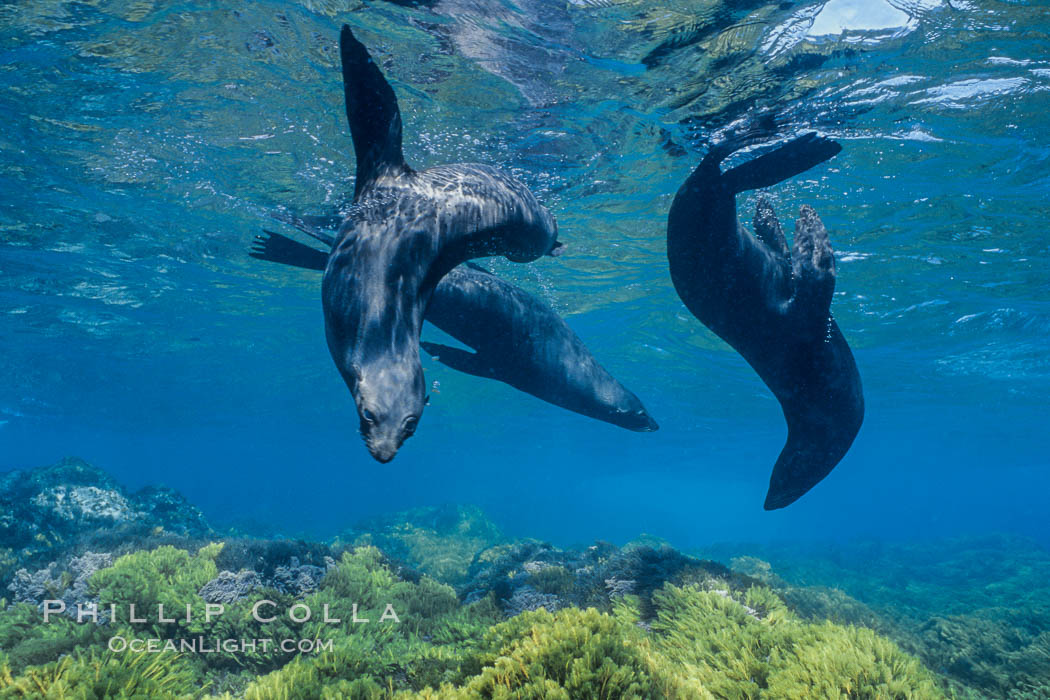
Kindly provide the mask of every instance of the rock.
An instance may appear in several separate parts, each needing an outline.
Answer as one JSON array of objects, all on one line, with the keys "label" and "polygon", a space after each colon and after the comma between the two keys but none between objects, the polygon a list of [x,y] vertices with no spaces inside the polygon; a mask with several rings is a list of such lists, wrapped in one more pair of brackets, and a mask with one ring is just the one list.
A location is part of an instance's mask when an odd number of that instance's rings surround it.
[{"label": "rock", "polygon": [[629,595],[638,596],[643,617],[650,612],[652,594],[666,583],[680,585],[691,583],[727,595],[731,591],[742,591],[759,582],[752,578],[732,571],[717,563],[687,556],[666,545],[654,547],[633,542],[621,549],[605,541],[584,548],[560,550],[549,544],[535,541],[522,541],[493,547],[479,553],[471,564],[467,580],[458,590],[464,602],[473,602],[493,593],[507,616],[544,606],[549,612],[564,606],[591,607],[610,612],[616,599]]},{"label": "rock", "polygon": [[[200,510],[189,504],[180,494],[170,489],[151,486],[131,495],[107,473],[77,458],[67,458],[53,465],[10,472],[0,476],[0,584],[18,568],[24,568],[29,577],[39,575],[46,562],[65,562],[56,571],[67,571],[74,565],[69,557],[85,550],[117,552],[133,541],[141,547],[160,538],[182,542],[187,538],[202,539],[214,534]],[[23,577],[19,577],[19,586],[31,585]]]},{"label": "rock", "polygon": [[248,597],[252,591],[262,587],[262,580],[256,572],[248,570],[243,570],[237,573],[226,571],[221,571],[216,578],[209,581],[199,590],[199,594],[205,602],[214,603],[229,604]]},{"label": "rock", "polygon": [[99,521],[103,524],[116,524],[133,519],[137,514],[119,491],[103,489],[95,486],[69,486],[64,484],[51,487],[39,493],[31,499],[31,503],[39,508],[51,511],[53,515],[63,519],[74,521]]},{"label": "rock", "polygon": [[310,565],[301,565],[297,557],[292,557],[289,565],[277,567],[272,578],[271,586],[280,592],[290,594],[298,597],[315,591],[318,587],[321,580],[328,570],[335,567],[336,563],[334,559],[326,557],[325,567]]},{"label": "rock", "polygon": [[504,605],[504,612],[507,617],[512,617],[526,611],[534,611],[542,607],[552,613],[565,606],[557,595],[541,593],[526,585],[515,590],[512,596],[505,601],[501,601]]},{"label": "rock", "polygon": [[[72,558],[64,568],[56,562],[51,562],[48,566],[33,573],[24,568],[17,571],[7,588],[13,593],[13,602],[29,603],[42,608],[45,600],[61,600],[66,604],[64,614],[72,618],[76,618],[78,605],[87,609],[98,604],[98,599],[89,594],[88,581],[95,572],[113,564],[113,555],[106,553],[85,552],[82,556]],[[103,610],[96,620],[100,623],[106,621],[106,614]]]},{"label": "rock", "polygon": [[168,487],[148,486],[133,494],[132,501],[144,520],[157,527],[161,527],[167,531],[191,537],[207,537],[212,531],[202,512],[195,506],[189,503],[182,494]]}]

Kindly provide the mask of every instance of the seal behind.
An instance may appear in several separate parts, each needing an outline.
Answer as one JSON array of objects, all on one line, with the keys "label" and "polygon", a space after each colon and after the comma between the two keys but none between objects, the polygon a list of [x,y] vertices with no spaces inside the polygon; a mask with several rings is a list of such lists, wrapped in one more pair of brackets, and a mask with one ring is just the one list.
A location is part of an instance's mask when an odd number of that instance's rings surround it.
[{"label": "seal behind", "polygon": [[445,365],[472,375],[501,381],[543,400],[569,410],[639,432],[653,432],[659,428],[638,398],[602,367],[564,320],[538,298],[488,272],[468,264],[455,269],[443,278],[426,312],[426,320],[472,348],[472,352],[435,343],[422,342],[423,348]]}]

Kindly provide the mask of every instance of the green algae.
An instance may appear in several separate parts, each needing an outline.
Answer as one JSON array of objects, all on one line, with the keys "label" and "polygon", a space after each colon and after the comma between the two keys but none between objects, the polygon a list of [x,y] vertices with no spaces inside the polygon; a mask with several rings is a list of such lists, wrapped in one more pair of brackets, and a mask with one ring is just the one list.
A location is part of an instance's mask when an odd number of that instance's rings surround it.
[{"label": "green algae", "polygon": [[[132,604],[138,615],[146,614],[148,619],[157,620],[162,613],[173,617],[175,626],[182,626],[186,613],[186,604],[191,606],[190,619],[199,619],[205,615],[204,601],[196,594],[202,586],[217,575],[215,559],[222,550],[223,543],[214,543],[201,548],[195,555],[169,545],[162,546],[152,550],[144,550],[119,557],[112,566],[95,572],[89,580],[89,589],[92,594],[98,596],[100,607],[116,606],[118,613],[117,620],[128,622],[133,613]],[[158,623],[153,626],[155,631],[161,627]],[[179,629],[166,626],[168,630]]]},{"label": "green algae", "polygon": [[931,672],[888,640],[862,628],[807,623],[796,616],[767,588],[752,588],[738,602],[725,591],[706,591],[696,587],[667,585],[653,596],[658,610],[655,620],[639,620],[638,599],[625,598],[612,615],[592,609],[567,608],[551,614],[545,610],[523,613],[489,630],[479,651],[462,667],[469,675],[458,682],[406,696],[414,699],[521,698],[780,698],[842,697],[872,699],[944,698]]},{"label": "green algae", "polygon": [[466,505],[448,505],[439,507],[426,507],[408,510],[358,523],[355,529],[336,539],[335,546],[346,544],[353,546],[376,546],[388,556],[404,562],[444,583],[457,584],[463,581],[477,553],[504,540],[502,533],[478,507]]},{"label": "green algae", "polygon": [[53,700],[92,700],[96,699],[129,700],[141,698],[155,698],[159,700],[173,700],[196,697],[202,689],[197,675],[189,663],[176,654],[117,654],[93,651],[65,656],[57,661],[43,665],[31,667],[22,674],[13,678],[0,667],[0,698],[5,700],[27,698]]},{"label": "green algae", "polygon": [[[1050,553],[1036,542],[1018,537],[1000,535],[904,543],[866,542],[817,548],[800,545],[733,545],[732,550],[756,553],[773,564],[751,556],[732,559],[733,567],[768,582],[795,612],[806,619],[863,625],[891,639],[942,677],[942,684],[958,698],[1050,698],[1050,614]],[[729,547],[712,550],[724,556]]]},{"label": "green algae", "polygon": [[[542,608],[505,619],[492,593],[470,604],[462,604],[453,588],[429,576],[405,578],[381,550],[367,545],[345,552],[311,593],[297,597],[267,589],[255,592],[281,610],[298,604],[314,613],[302,622],[280,615],[263,624],[251,615],[251,599],[231,602],[219,618],[205,623],[201,587],[216,576],[222,542],[191,552],[166,546],[126,554],[92,575],[88,587],[104,606],[135,604],[140,614],[164,604],[166,611],[191,610],[190,620],[133,626],[119,616],[107,626],[81,624],[61,615],[43,625],[40,610],[22,603],[0,611],[0,697],[195,698],[265,700],[348,698],[406,700],[484,698],[609,698],[944,698],[931,672],[889,640],[864,627],[803,620],[770,586],[739,586],[746,578],[719,579],[714,568],[663,568],[670,555],[640,550],[630,555],[656,571],[673,572],[677,584],[645,585],[645,595],[617,595],[609,611],[570,605],[553,612]],[[197,634],[234,639],[270,637],[318,641],[315,650],[264,653],[254,650],[233,654],[119,653],[106,650],[106,642],[115,635],[172,639]],[[549,591],[565,591],[574,575],[561,565],[536,568],[528,582]]]}]

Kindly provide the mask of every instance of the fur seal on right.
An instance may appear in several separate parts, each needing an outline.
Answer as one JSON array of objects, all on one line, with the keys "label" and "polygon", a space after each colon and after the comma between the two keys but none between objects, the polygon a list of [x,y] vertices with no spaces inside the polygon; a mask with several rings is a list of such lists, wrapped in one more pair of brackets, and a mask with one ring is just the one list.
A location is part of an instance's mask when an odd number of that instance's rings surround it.
[{"label": "fur seal on right", "polygon": [[735,196],[741,192],[769,186],[801,173],[837,154],[842,146],[814,133],[804,135],[722,173],[720,163],[739,149],[771,136],[761,127],[711,148],[677,193],[668,214],[667,253],[673,285],[690,312],[745,358],[778,399],[788,426],[788,439],[774,467],[764,506],[768,511],[790,505],[828,475],[849,449],[863,422],[864,404],[860,378],[851,350],[829,311],[837,272],[828,234],[813,208],[803,205],[795,227],[793,246],[790,251],[779,223],[767,199],[759,201],[751,234],[738,223]]},{"label": "fur seal on right", "polygon": [[[554,405],[634,431],[651,432],[659,428],[639,399],[602,367],[567,323],[537,297],[468,262],[452,270],[436,285],[423,318],[475,351],[422,341],[423,350],[448,367],[476,376],[497,380]],[[255,238],[251,255],[259,259],[323,271],[329,254],[269,230]],[[281,217],[307,234],[331,245],[327,235],[318,232],[309,223],[323,218]]]},{"label": "fur seal on right", "polygon": [[383,463],[391,461],[405,440],[415,432],[426,401],[425,384],[419,354],[419,340],[424,311],[439,280],[460,263],[475,257],[502,255],[515,262],[527,262],[559,251],[555,218],[520,181],[490,166],[474,164],[441,165],[416,172],[405,163],[402,148],[402,123],[396,96],[364,45],[355,38],[349,26],[343,25],[339,38],[346,111],[356,156],[356,176],[353,203],[328,257],[322,282],[322,302],[326,338],[331,355],[354,399],[360,422],[360,432],[372,457]]}]

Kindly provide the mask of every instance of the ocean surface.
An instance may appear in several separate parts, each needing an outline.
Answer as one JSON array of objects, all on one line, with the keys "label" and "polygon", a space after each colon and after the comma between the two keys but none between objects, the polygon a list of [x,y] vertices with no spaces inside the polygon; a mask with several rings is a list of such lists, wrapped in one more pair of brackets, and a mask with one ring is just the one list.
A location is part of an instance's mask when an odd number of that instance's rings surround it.
[{"label": "ocean surface", "polygon": [[[1047,411],[1050,407],[1050,8],[1044,3],[983,0],[839,0],[781,3],[617,0],[198,2],[26,2],[0,5],[0,471],[44,465],[76,454],[133,488],[156,483],[176,488],[218,525],[253,526],[275,534],[323,537],[375,514],[449,502],[479,504],[507,534],[567,544],[655,535],[687,551],[720,542],[916,541],[947,536],[1009,534],[1050,544]],[[662,429],[641,435],[578,416],[494,382],[461,374],[423,357],[431,399],[416,434],[389,465],[373,462],[357,434],[358,417],[325,346],[318,275],[248,258],[249,242],[264,227],[294,233],[272,220],[275,213],[327,214],[345,207],[353,188],[354,155],[344,116],[336,41],[344,21],[373,52],[401,101],[407,161],[419,167],[463,161],[495,164],[522,179],[557,217],[566,254],[524,265],[493,258],[482,264],[541,297],[564,317],[602,363],[641,398]],[[829,229],[839,268],[833,314],[853,349],[864,384],[867,417],[853,448],[826,480],[785,511],[764,512],[761,503],[787,431],[778,404],[748,365],[688,312],[671,286],[665,253],[666,216],[672,197],[713,139],[757,109],[781,115],[788,135],[816,129],[844,145],[835,159],[768,191],[789,233],[800,204],[813,205]],[[749,220],[753,193],[737,202]],[[428,325],[423,338],[444,340]]]}]

